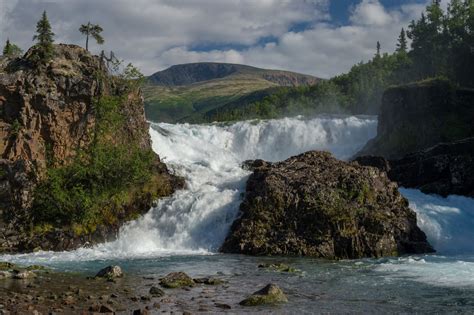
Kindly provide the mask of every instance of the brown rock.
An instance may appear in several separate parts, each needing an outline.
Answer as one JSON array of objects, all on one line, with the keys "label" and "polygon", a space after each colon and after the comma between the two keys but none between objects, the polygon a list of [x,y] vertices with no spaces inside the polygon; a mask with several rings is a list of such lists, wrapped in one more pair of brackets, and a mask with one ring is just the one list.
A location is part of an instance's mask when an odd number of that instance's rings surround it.
[{"label": "brown rock", "polygon": [[399,194],[397,185],[389,181],[385,173],[373,168],[337,160],[325,152],[311,151],[278,163],[260,163],[248,180],[245,198],[241,205],[242,216],[234,223],[229,234],[222,247],[222,251],[226,252],[259,255],[302,255],[335,259],[390,256],[412,253],[432,252],[425,235],[416,225],[416,213],[408,207],[408,201]]}]

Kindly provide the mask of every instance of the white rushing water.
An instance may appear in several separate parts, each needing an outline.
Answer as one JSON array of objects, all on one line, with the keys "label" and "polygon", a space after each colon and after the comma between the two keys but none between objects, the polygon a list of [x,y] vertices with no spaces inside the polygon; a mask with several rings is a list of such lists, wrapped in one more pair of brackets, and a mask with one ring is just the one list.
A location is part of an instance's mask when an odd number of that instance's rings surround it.
[{"label": "white rushing water", "polygon": [[[126,225],[122,228],[116,241],[74,251],[57,253],[47,252],[0,257],[0,260],[8,260],[24,263],[45,263],[71,261],[85,261],[103,259],[121,259],[189,254],[209,254],[217,251],[238,213],[238,209],[249,173],[241,168],[243,160],[259,158],[275,162],[312,149],[331,151],[337,158],[346,159],[351,156],[376,134],[377,120],[373,117],[320,117],[312,119],[290,118],[265,121],[248,121],[229,124],[196,125],[180,124],[153,124],[150,129],[153,148],[174,172],[186,178],[186,188],[160,201],[158,205],[141,218]],[[408,198],[413,209],[419,213],[419,224],[427,234],[431,243],[442,253],[474,253],[472,225],[474,227],[474,199],[453,196],[446,199],[425,195],[418,191],[401,189],[402,193]]]}]

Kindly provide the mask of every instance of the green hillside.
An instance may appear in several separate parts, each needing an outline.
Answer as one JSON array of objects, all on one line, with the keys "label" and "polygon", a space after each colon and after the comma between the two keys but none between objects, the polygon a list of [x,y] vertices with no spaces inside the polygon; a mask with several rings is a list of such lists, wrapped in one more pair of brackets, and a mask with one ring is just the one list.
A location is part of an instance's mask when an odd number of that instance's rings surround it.
[{"label": "green hillside", "polygon": [[149,120],[160,122],[195,121],[202,121],[201,117],[206,113],[226,105],[252,93],[278,87],[286,86],[290,87],[314,85],[320,80],[314,77],[285,71],[267,70],[241,65],[214,63],[195,63],[193,64],[178,65],[150,76],[144,88],[146,115]]}]

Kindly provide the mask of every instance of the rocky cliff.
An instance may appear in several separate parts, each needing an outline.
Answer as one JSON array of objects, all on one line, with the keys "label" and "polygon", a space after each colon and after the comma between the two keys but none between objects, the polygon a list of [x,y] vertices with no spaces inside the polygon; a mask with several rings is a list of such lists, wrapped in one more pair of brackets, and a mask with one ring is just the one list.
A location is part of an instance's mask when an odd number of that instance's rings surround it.
[{"label": "rocky cliff", "polygon": [[76,248],[87,242],[98,242],[113,238],[121,223],[147,211],[156,197],[170,194],[181,183],[168,172],[167,168],[152,151],[148,131],[149,126],[145,119],[143,102],[139,89],[125,80],[110,76],[100,58],[75,45],[56,45],[53,59],[46,64],[35,63],[36,48],[32,48],[21,58],[1,62],[0,74],[0,251],[26,251],[40,248],[60,250]]},{"label": "rocky cliff", "polygon": [[372,167],[365,167],[358,164],[339,161],[326,152],[311,151],[282,162],[272,163],[259,160],[246,163],[254,170],[247,183],[245,198],[241,205],[241,216],[233,225],[229,234],[222,247],[222,252],[258,255],[301,255],[334,259],[393,256],[411,253],[421,253],[433,251],[424,234],[416,225],[416,215],[408,206],[408,202],[399,194],[397,185],[389,180],[384,172]]},{"label": "rocky cliff", "polygon": [[391,180],[397,182],[400,186],[419,189],[425,193],[434,193],[445,197],[452,194],[474,197],[474,137],[450,143],[443,143],[422,151],[411,153],[400,159],[387,160],[382,157],[370,156],[363,156],[356,159],[357,162],[362,165],[374,166],[386,172]]},{"label": "rocky cliff", "polygon": [[401,158],[406,154],[426,149],[440,143],[450,142],[474,136],[474,125],[473,121],[474,115],[474,90],[453,87],[447,80],[431,80],[428,81],[390,88],[384,93],[379,118],[377,137],[369,142],[357,155],[376,155],[391,159]]}]

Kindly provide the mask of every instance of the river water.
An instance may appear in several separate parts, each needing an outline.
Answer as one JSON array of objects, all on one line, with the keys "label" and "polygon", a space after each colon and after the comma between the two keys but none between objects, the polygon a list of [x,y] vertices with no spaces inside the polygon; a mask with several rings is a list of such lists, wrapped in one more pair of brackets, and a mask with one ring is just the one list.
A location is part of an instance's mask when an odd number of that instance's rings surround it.
[{"label": "river water", "polygon": [[[40,252],[29,254],[0,256],[0,260],[7,260],[22,264],[44,264],[59,270],[93,273],[107,264],[120,264],[127,272],[155,276],[173,271],[182,270],[194,276],[219,275],[226,278],[234,289],[225,297],[227,303],[236,303],[248,294],[270,282],[278,283],[288,295],[290,302],[275,309],[259,309],[263,312],[271,311],[286,313],[387,313],[413,312],[426,313],[452,313],[457,312],[474,313],[474,199],[457,196],[443,198],[424,194],[417,190],[400,188],[401,193],[410,201],[410,205],[418,214],[418,224],[438,252],[434,255],[420,255],[395,258],[353,260],[336,262],[303,258],[267,258],[217,254],[218,250],[238,213],[238,209],[249,173],[240,167],[243,160],[260,158],[271,161],[278,161],[309,150],[327,150],[340,159],[348,159],[370,139],[376,135],[377,121],[375,117],[335,116],[320,116],[310,119],[300,117],[263,121],[249,121],[225,124],[192,125],[184,124],[152,124],[150,131],[154,149],[173,171],[186,179],[186,188],[161,201],[143,217],[124,226],[116,241],[70,252]],[[287,262],[302,271],[294,274],[259,271],[257,266],[261,261]]]}]

